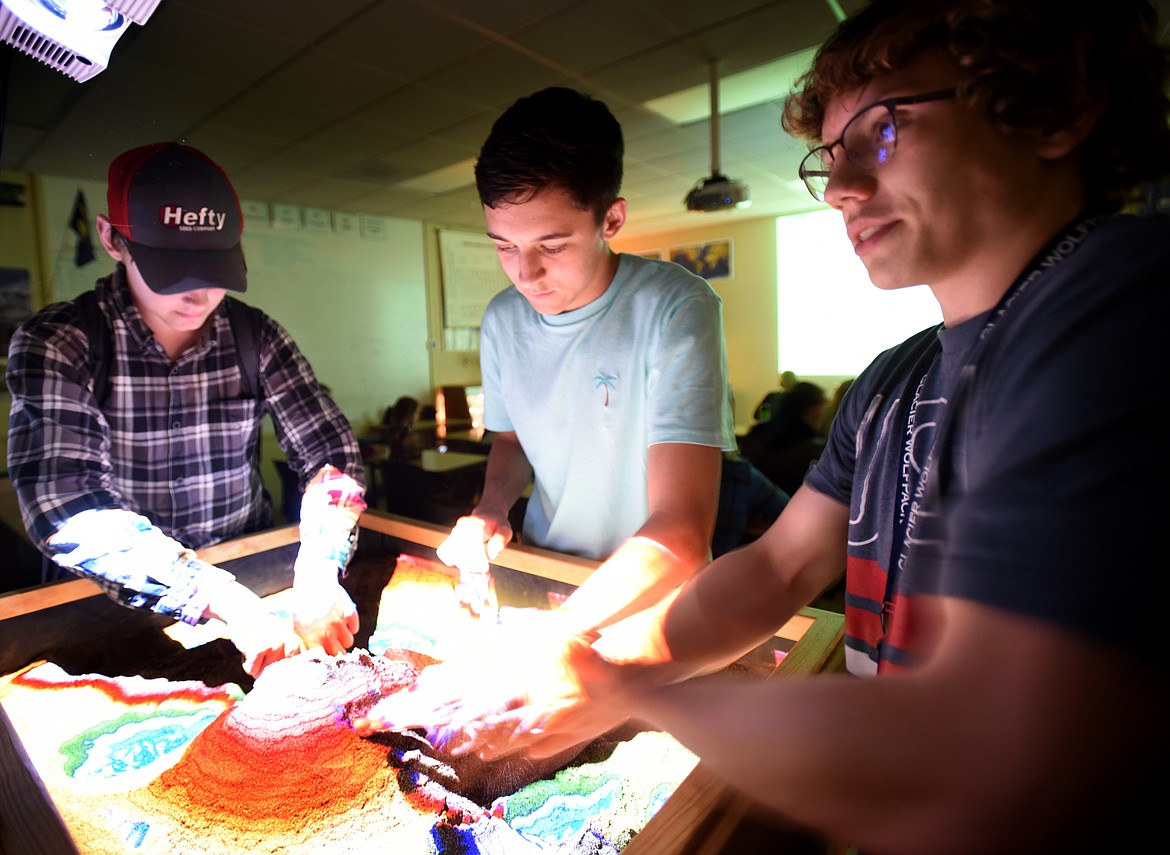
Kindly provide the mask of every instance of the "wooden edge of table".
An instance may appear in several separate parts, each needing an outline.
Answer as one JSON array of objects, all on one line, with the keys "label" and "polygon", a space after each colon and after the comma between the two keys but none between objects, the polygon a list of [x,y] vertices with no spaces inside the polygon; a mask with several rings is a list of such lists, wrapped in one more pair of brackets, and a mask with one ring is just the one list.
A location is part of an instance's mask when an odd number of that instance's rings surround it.
[{"label": "wooden edge of table", "polygon": [[[493,563],[500,566],[576,586],[580,585],[598,565],[597,561],[522,545],[508,545]],[[101,588],[93,581],[78,578],[26,589],[0,596],[0,620],[49,608],[102,594]],[[198,557],[212,564],[218,564],[299,541],[299,527],[293,524],[230,540],[201,550]],[[447,527],[376,511],[366,511],[360,519],[360,527],[436,549],[450,532]],[[775,633],[779,637],[797,642],[814,624],[815,619],[807,609],[792,618]]]},{"label": "wooden edge of table", "polygon": [[0,705],[0,853],[31,855],[76,855],[78,850],[33,764],[22,746],[4,709]]},{"label": "wooden edge of table", "polygon": [[[518,544],[511,544],[504,549],[492,564],[576,586],[584,582],[599,565],[598,561]],[[450,532],[450,528],[376,511],[368,511],[361,517],[361,527],[437,549]],[[805,609],[788,621],[774,634],[778,637],[797,642],[816,623],[816,609]]]}]

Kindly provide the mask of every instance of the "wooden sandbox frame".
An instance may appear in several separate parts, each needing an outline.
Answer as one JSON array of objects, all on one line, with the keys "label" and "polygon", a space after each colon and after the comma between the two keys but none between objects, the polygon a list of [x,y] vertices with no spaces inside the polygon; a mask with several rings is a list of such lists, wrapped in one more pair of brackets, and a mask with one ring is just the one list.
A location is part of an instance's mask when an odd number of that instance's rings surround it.
[{"label": "wooden sandbox frame", "polygon": [[[760,808],[749,797],[715,777],[701,762],[624,850],[625,855],[730,855],[837,852],[840,848],[783,825]],[[12,673],[60,644],[92,637],[98,645],[103,635],[120,630],[130,633],[155,624],[160,629],[171,622],[156,615],[126,610],[109,600],[92,581],[76,579],[0,595],[0,674]],[[0,705],[0,852],[41,853],[77,853],[78,849]],[[843,670],[843,616],[811,607],[802,611],[776,632],[775,645],[744,667],[762,679]],[[262,597],[291,585],[291,568],[298,542],[298,528],[292,525],[229,541],[201,551],[200,558],[228,569]],[[506,588],[503,575],[534,591],[569,590],[587,578],[598,562],[515,544],[505,549],[492,565],[499,586]],[[356,559],[408,553],[429,559],[449,532],[448,528],[376,511],[363,513]],[[772,667],[772,648],[787,651],[778,667]]]}]

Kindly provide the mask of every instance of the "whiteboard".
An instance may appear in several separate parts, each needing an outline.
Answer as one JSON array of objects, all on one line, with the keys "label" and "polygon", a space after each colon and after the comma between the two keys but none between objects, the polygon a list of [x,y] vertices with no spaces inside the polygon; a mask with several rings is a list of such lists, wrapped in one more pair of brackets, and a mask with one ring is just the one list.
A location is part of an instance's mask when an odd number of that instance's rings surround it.
[{"label": "whiteboard", "polygon": [[444,322],[446,327],[480,327],[482,318],[488,304],[495,295],[511,285],[498,260],[494,243],[486,235],[442,229],[439,233],[440,263],[444,305]]}]

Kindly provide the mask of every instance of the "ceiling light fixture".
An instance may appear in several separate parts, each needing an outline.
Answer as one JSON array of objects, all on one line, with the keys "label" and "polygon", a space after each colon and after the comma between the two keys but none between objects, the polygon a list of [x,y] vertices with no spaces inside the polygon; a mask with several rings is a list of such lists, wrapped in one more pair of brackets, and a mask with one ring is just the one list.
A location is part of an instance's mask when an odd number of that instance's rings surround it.
[{"label": "ceiling light fixture", "polygon": [[1,0],[0,5],[0,39],[37,60],[80,82],[95,76],[108,66],[114,45],[133,23],[144,25],[161,0]]},{"label": "ceiling light fixture", "polygon": [[711,102],[710,120],[711,132],[712,175],[699,181],[687,194],[684,200],[687,209],[692,211],[707,212],[749,207],[751,203],[749,188],[743,182],[730,179],[721,172],[720,158],[719,99],[718,61],[711,60],[710,98]]}]

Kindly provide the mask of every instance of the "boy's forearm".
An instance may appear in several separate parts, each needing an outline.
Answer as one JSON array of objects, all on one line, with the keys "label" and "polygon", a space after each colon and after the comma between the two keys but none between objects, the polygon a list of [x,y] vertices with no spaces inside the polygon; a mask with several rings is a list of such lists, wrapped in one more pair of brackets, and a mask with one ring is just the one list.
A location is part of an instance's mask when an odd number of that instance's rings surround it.
[{"label": "boy's forearm", "polygon": [[505,517],[532,481],[533,470],[519,442],[513,433],[501,433],[493,440],[488,462],[482,494],[476,510],[490,511]]}]

